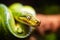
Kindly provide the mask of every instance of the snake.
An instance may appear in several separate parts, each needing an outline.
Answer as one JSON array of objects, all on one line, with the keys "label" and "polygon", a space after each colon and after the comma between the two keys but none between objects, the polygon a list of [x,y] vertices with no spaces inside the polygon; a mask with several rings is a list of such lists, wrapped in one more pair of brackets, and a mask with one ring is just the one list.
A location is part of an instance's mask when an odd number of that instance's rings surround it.
[{"label": "snake", "polygon": [[[36,17],[36,13],[34,9],[33,8],[33,7],[27,5],[23,5],[20,3],[15,3],[13,4],[8,7],[4,4],[0,4],[0,33],[4,32],[4,34],[9,34],[10,33],[16,37],[19,38],[25,38],[29,36],[33,31],[35,28],[36,27],[41,23],[39,21]],[[3,34],[2,33],[2,35],[3,35]]]}]

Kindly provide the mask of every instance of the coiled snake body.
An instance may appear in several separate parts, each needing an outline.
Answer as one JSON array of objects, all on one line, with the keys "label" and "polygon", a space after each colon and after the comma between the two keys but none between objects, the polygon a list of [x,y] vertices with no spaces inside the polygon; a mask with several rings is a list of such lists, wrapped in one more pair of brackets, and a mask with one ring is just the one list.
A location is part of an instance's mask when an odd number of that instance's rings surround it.
[{"label": "coiled snake body", "polygon": [[19,3],[14,3],[16,4],[12,4],[8,9],[7,6],[3,5],[5,4],[0,4],[0,32],[5,31],[6,33],[10,33],[9,32],[13,35],[19,38],[25,38],[29,36],[33,30],[35,25],[36,27],[39,23],[39,22],[35,17],[35,12],[33,8],[28,6],[24,6]]}]

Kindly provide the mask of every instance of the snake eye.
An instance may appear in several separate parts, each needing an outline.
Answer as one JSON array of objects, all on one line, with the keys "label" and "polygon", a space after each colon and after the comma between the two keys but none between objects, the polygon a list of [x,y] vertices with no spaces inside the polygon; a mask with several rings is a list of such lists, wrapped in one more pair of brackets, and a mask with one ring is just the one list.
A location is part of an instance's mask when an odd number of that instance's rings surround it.
[{"label": "snake eye", "polygon": [[31,16],[27,16],[27,19],[30,20],[31,18]]}]

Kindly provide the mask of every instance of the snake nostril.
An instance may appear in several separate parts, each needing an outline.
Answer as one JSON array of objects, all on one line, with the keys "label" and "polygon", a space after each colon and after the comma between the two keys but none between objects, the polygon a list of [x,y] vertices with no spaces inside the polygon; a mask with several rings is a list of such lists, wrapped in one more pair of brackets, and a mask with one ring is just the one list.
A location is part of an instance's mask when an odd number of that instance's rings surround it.
[{"label": "snake nostril", "polygon": [[37,21],[36,24],[36,26],[39,26],[41,22]]}]

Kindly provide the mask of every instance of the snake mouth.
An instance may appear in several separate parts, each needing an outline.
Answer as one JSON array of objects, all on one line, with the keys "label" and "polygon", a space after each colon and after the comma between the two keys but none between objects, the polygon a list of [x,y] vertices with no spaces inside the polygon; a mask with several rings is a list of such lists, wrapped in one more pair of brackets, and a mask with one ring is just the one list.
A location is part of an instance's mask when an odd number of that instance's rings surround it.
[{"label": "snake mouth", "polygon": [[30,18],[29,16],[25,17],[17,17],[19,18],[15,17],[15,18],[17,21],[25,24],[33,27],[41,25],[40,24],[40,22],[36,19],[33,17]]}]

